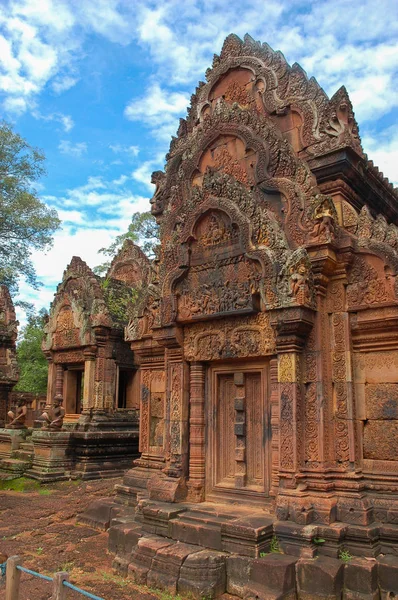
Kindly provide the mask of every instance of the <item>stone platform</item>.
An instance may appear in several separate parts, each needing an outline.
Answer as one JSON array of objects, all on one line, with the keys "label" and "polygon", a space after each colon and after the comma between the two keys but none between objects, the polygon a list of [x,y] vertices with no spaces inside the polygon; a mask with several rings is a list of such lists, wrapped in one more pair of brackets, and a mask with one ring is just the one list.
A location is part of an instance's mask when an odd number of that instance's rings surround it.
[{"label": "stone platform", "polygon": [[277,521],[270,506],[260,510],[252,506],[241,506],[205,502],[200,504],[159,502],[144,498],[138,500],[135,509],[122,503],[120,495],[115,500],[105,499],[96,501],[80,518],[80,522],[102,530],[109,529],[109,549],[115,556],[113,565],[117,572],[138,582],[173,593],[190,594],[195,598],[214,598],[226,592],[248,600],[295,599],[366,599],[373,600],[390,597],[398,586],[398,525],[377,523],[367,527],[340,523],[328,525],[300,525],[286,521]]},{"label": "stone platform", "polygon": [[[372,526],[372,530],[358,532],[358,526],[336,523],[329,526],[308,525],[302,526],[290,522],[276,521],[270,512],[249,507],[208,503],[196,504],[155,502],[146,498],[138,501],[135,511],[110,499],[97,500],[80,518],[80,522],[104,530],[109,529],[109,551],[114,554],[113,565],[117,572],[137,582],[175,594],[190,594],[195,598],[215,598],[226,592],[247,600],[344,599],[349,600],[391,598],[398,590],[398,526],[380,524]],[[383,552],[393,552],[394,555],[383,556]],[[363,540],[362,546],[357,542]]]},{"label": "stone platform", "polygon": [[26,470],[31,467],[33,459],[33,446],[30,440],[32,434],[32,430],[27,428],[21,429],[10,429],[2,428],[0,431],[0,479],[6,480],[18,478],[24,474]]},{"label": "stone platform", "polygon": [[112,431],[81,431],[69,430],[57,432],[37,428],[32,434],[33,454],[31,463],[27,467],[26,476],[45,483],[73,478],[86,480],[121,476],[131,465],[138,452],[138,430]]}]

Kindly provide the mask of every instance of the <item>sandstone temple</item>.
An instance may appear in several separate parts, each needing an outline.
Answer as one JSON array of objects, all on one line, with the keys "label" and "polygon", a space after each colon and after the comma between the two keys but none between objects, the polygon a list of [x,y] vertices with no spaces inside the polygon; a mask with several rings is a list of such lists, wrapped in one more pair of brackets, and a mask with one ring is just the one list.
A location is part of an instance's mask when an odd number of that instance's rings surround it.
[{"label": "sandstone temple", "polygon": [[[166,156],[166,169],[152,174],[156,188],[150,207],[160,227],[160,246],[155,261],[115,259],[113,277],[129,287],[140,281],[123,335],[86,264],[74,259],[54,300],[44,348],[50,364],[49,399],[62,394],[68,418],[76,421],[83,437],[111,430],[120,436],[130,408],[139,410],[139,455],[116,488],[116,497],[94,502],[82,521],[109,530],[109,549],[115,554],[114,567],[137,582],[202,599],[228,592],[247,599],[340,598],[360,598],[390,598],[398,578],[398,193],[363,151],[352,105],[344,86],[329,98],[314,78],[308,79],[299,64],[289,65],[282,54],[246,36],[243,41],[231,34],[192,96],[191,103]],[[368,559],[344,566],[344,553]],[[79,444],[89,464],[88,440]]]}]

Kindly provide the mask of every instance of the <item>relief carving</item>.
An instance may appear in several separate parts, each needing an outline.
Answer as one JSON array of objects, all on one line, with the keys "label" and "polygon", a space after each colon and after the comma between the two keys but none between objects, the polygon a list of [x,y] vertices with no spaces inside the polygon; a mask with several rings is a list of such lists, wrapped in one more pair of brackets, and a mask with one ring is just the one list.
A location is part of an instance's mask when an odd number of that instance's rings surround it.
[{"label": "relief carving", "polygon": [[205,325],[197,324],[184,327],[184,353],[188,361],[215,360],[226,358],[239,358],[272,354],[275,350],[275,333],[269,322],[269,317],[265,312],[252,317],[243,317],[207,323]]}]

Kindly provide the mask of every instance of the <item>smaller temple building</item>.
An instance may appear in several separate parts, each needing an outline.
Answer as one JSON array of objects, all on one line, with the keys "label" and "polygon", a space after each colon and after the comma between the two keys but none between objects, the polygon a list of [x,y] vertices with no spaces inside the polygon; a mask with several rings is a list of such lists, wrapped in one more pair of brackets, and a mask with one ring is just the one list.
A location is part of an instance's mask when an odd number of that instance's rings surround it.
[{"label": "smaller temple building", "polygon": [[124,328],[134,305],[149,277],[150,262],[139,247],[128,239],[113,261],[104,279],[96,276],[83,260],[75,256],[65,271],[52,303],[42,347],[49,363],[46,410],[50,410],[54,401],[61,403],[65,411],[63,431],[57,432],[35,430],[33,437],[35,456],[32,468],[27,474],[44,481],[62,476],[62,471],[72,472],[75,477],[92,478],[122,474],[132,463],[138,452],[138,429],[139,395],[133,354],[128,343],[124,341]]},{"label": "smaller temple building", "polygon": [[[151,269],[149,260],[138,246],[128,239],[111,264],[105,278],[97,277],[81,258],[73,257],[63,276],[51,305],[42,347],[49,364],[47,395],[42,417],[37,418],[32,431],[24,413],[17,429],[13,424],[5,424],[1,468],[46,482],[72,477],[88,479],[121,475],[138,455],[138,430],[139,396],[137,370],[130,345],[124,340],[124,329],[133,313],[133,307],[146,288]],[[20,411],[28,412],[21,404]],[[23,457],[18,456],[22,449]]]},{"label": "smaller temple building", "polygon": [[8,288],[4,285],[0,285],[0,427],[6,423],[7,413],[10,408],[10,394],[13,388],[17,384],[19,377],[19,373],[16,356],[17,323],[15,311]]}]

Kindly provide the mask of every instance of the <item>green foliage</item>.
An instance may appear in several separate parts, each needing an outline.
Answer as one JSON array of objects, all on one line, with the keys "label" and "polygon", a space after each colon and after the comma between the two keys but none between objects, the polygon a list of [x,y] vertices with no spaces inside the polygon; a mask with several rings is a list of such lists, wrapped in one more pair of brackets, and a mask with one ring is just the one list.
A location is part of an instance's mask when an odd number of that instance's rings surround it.
[{"label": "green foliage", "polygon": [[313,537],[312,542],[317,545],[322,545],[326,540],[322,538],[314,538]]},{"label": "green foliage", "polygon": [[112,316],[118,321],[123,323],[128,322],[131,308],[135,303],[138,297],[139,293],[137,289],[132,289],[118,282],[112,281],[108,279],[104,279],[101,284],[104,291],[104,298],[107,306]]},{"label": "green foliage", "polygon": [[339,559],[347,564],[353,557],[348,550],[341,550],[339,553]]},{"label": "green foliage", "polygon": [[11,480],[0,480],[0,490],[5,491],[10,491],[26,493],[27,492],[37,492],[40,488],[40,484],[39,482],[22,477]]},{"label": "green foliage", "polygon": [[277,537],[274,535],[271,540],[270,545],[270,552],[273,553],[281,553],[281,551]]},{"label": "green foliage", "polygon": [[17,347],[17,358],[20,371],[20,378],[17,385],[14,389],[18,391],[37,393],[46,393],[47,383],[48,363],[41,349],[41,344],[43,337],[45,320],[47,313],[43,308],[39,314],[32,314],[28,316],[28,320],[26,325],[21,332],[21,337]]},{"label": "green foliage", "polygon": [[136,212],[133,216],[127,232],[116,237],[114,241],[109,247],[101,249],[98,251],[111,259],[92,269],[96,275],[104,276],[110,267],[111,260],[121,248],[125,240],[129,239],[141,247],[143,251],[149,258],[153,258],[155,253],[155,249],[159,242],[159,229],[155,219],[149,211],[144,213]]},{"label": "green foliage", "polygon": [[22,277],[30,285],[36,289],[39,285],[31,258],[31,251],[36,250],[46,250],[51,246],[53,234],[60,224],[56,211],[49,208],[39,200],[33,185],[44,173],[43,163],[44,157],[43,153],[39,150],[30,146],[19,134],[15,133],[10,125],[3,121],[0,124],[0,283],[8,286],[11,292],[15,294],[18,290],[18,283]]},{"label": "green foliage", "polygon": [[271,553],[282,553],[282,551],[279,545],[278,539],[277,538],[275,534],[271,539],[270,544],[270,548],[269,552],[261,552],[260,554],[260,558],[264,557]]}]

